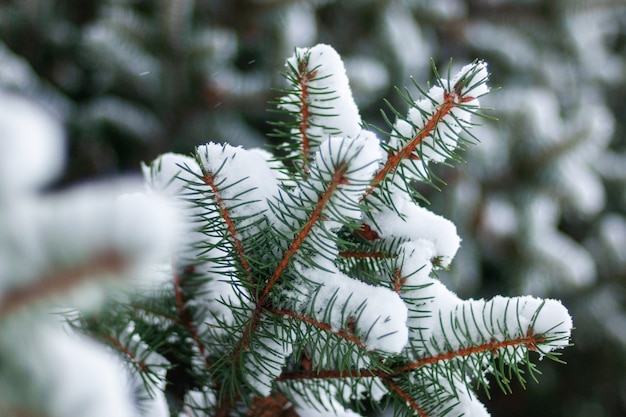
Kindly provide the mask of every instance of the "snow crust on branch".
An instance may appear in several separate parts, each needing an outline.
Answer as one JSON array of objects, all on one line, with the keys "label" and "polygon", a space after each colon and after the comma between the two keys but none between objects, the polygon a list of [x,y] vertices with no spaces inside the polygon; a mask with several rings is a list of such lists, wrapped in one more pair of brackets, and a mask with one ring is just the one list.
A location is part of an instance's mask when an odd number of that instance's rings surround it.
[{"label": "snow crust on branch", "polygon": [[372,227],[381,238],[391,240],[399,238],[408,239],[413,242],[427,241],[432,243],[431,259],[437,258],[439,266],[447,267],[454,257],[460,246],[461,240],[457,233],[454,223],[407,199],[397,199],[393,207],[381,206],[375,213],[375,221]]},{"label": "snow crust on branch", "polygon": [[[113,415],[123,417],[136,417],[132,399],[125,380],[121,365],[109,350],[91,340],[75,334],[70,335],[55,325],[46,322],[30,323],[27,331],[21,327],[26,324],[20,320],[3,321],[0,336],[0,347],[3,357],[12,359],[5,362],[0,380],[0,400],[3,406],[9,405],[17,410],[24,410],[32,406],[32,411],[42,415],[69,417],[107,417]],[[27,399],[28,403],[19,403]]]},{"label": "snow crust on branch", "polygon": [[[361,119],[358,108],[354,100],[344,65],[340,55],[330,46],[322,43],[310,48],[296,48],[295,54],[287,60],[287,66],[298,69],[299,74],[316,73],[306,84],[312,95],[307,104],[315,110],[311,125],[316,129],[320,129],[320,136],[326,136],[330,134],[334,134],[352,137],[357,135],[361,129]],[[306,62],[306,66],[302,66],[302,62]]]},{"label": "snow crust on branch", "polygon": [[409,110],[406,118],[399,118],[394,125],[389,144],[392,149],[399,150],[422,135],[417,151],[420,159],[426,164],[430,162],[440,163],[452,156],[458,145],[460,134],[471,126],[470,118],[479,108],[479,98],[489,92],[489,88],[486,82],[488,78],[487,65],[482,60],[465,66],[450,80],[441,79],[426,93],[424,98],[415,101]]},{"label": "snow crust on branch", "polygon": [[176,223],[174,212],[160,198],[139,193],[139,183],[129,180],[103,184],[85,184],[60,192],[37,195],[36,191],[53,180],[63,165],[63,135],[60,123],[27,99],[0,91],[0,178],[0,349],[0,357],[10,358],[0,375],[0,403],[19,413],[70,417],[77,416],[107,416],[134,417],[136,409],[125,386],[126,380],[117,360],[93,341],[71,334],[50,317],[50,307],[63,305],[65,310],[79,308],[86,316],[100,307],[114,287],[117,292],[133,283],[145,289],[152,288],[164,276],[153,269],[167,254]]},{"label": "snow crust on branch", "polygon": [[296,48],[294,55],[285,62],[290,72],[288,76],[295,85],[295,91],[286,96],[280,101],[279,108],[292,113],[298,120],[298,126],[293,128],[292,134],[303,142],[307,158],[315,152],[320,143],[330,135],[349,137],[356,137],[361,130],[362,123],[358,108],[354,100],[344,65],[340,56],[330,45],[320,44],[310,48]]},{"label": "snow crust on branch", "polygon": [[310,188],[316,201],[318,195],[324,192],[325,187],[331,182],[338,169],[341,171],[337,191],[332,195],[325,213],[325,222],[328,228],[338,227],[350,220],[360,220],[363,215],[360,205],[360,201],[374,174],[378,169],[383,156],[379,140],[374,133],[363,130],[353,138],[348,137],[332,136],[322,143],[315,156],[309,180]]},{"label": "snow crust on branch", "polygon": [[240,225],[240,229],[246,229],[246,219],[254,219],[260,215],[272,215],[267,202],[278,195],[279,189],[276,172],[271,170],[269,163],[260,154],[226,144],[209,143],[196,148],[196,152],[200,166],[204,175],[210,175],[220,190],[221,198],[229,209],[233,218],[241,219],[244,223]]},{"label": "snow crust on branch", "polygon": [[[318,259],[313,262],[318,268],[298,267],[298,272],[305,278],[296,286],[308,288],[308,292],[298,287],[294,309],[331,325],[332,329],[337,331],[348,328],[349,323],[355,327],[351,330],[367,349],[390,353],[399,353],[405,346],[408,340],[408,330],[406,324],[408,311],[406,305],[396,293],[386,288],[370,285],[342,273],[331,263],[323,259]],[[385,310],[381,312],[380,305],[385,305]]]}]

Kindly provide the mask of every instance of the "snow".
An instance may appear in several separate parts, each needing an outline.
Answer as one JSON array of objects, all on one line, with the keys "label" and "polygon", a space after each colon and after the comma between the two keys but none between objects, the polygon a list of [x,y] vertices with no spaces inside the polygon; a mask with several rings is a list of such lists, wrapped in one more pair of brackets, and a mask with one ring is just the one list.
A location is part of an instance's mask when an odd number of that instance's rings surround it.
[{"label": "snow", "polygon": [[[235,278],[235,268],[232,264],[226,267],[212,260],[227,257],[232,243],[220,236],[207,234],[199,230],[205,227],[219,214],[219,210],[203,192],[208,192],[208,186],[200,182],[202,171],[195,159],[183,155],[168,153],[160,156],[148,166],[144,166],[144,174],[152,191],[167,196],[174,207],[179,207],[184,216],[178,236],[171,242],[177,254],[176,264],[181,268],[193,265],[195,273],[202,277],[203,281],[195,288],[195,296],[186,301],[188,306],[195,306],[199,308],[199,316],[194,318],[200,333],[209,332],[215,336],[223,334],[225,329],[217,323],[232,324],[233,320],[232,308],[239,308],[244,301],[239,287],[240,281]],[[222,145],[208,144],[205,148],[210,146],[213,151],[221,151]],[[245,170],[253,167],[254,160],[246,165],[244,160]],[[243,155],[254,154],[236,147]],[[235,166],[234,169],[241,172],[242,166]],[[194,200],[198,200],[202,205],[197,204]],[[259,153],[254,158],[261,158]],[[242,161],[241,155],[237,160]]]},{"label": "snow", "polygon": [[288,358],[293,353],[293,346],[294,332],[285,327],[279,326],[269,322],[262,323],[257,328],[256,332],[249,349],[244,354],[244,366],[246,370],[244,377],[248,385],[252,387],[259,396],[266,397],[271,394],[273,383],[281,374]]},{"label": "snow", "polygon": [[[543,260],[543,264],[551,266],[550,271],[553,275],[552,280],[559,279],[561,285],[566,285],[570,287],[583,287],[594,282],[596,275],[596,268],[595,263],[590,253],[583,246],[555,228],[560,217],[560,208],[557,200],[547,195],[535,194],[527,204],[525,216],[528,232],[528,250],[535,258]],[[530,275],[528,286],[533,288],[530,292],[535,294],[545,292],[542,284],[546,279],[542,276],[546,271],[537,271]]]},{"label": "snow", "polygon": [[518,231],[520,226],[516,211],[512,204],[502,197],[498,196],[488,197],[484,205],[483,212],[481,218],[481,226],[485,232],[490,234],[500,239],[514,235]]},{"label": "snow", "polygon": [[[176,265],[181,268],[199,263],[198,259],[209,244],[215,244],[217,239],[213,239],[199,231],[200,227],[198,220],[201,216],[209,217],[210,210],[216,211],[216,207],[206,207],[211,204],[202,196],[198,190],[202,173],[195,159],[185,155],[170,153],[161,155],[150,164],[142,166],[144,177],[149,191],[166,199],[169,205],[180,213],[180,223],[177,228],[179,232],[171,241],[171,246],[177,249],[173,255]],[[202,207],[195,204],[194,200],[202,200],[206,206]]]},{"label": "snow", "polygon": [[[104,347],[89,339],[76,335],[69,335],[58,327],[44,321],[37,323],[27,322],[18,319],[4,322],[0,335],[0,351],[3,357],[9,357],[13,359],[3,367],[3,377],[0,381],[0,398],[3,403],[11,404],[23,402],[35,408],[38,413],[52,416],[75,417],[107,417],[111,416],[128,417],[136,416],[124,376],[113,356]],[[25,325],[30,329],[27,333],[22,329]]]},{"label": "snow", "polygon": [[146,366],[148,366],[153,374],[146,378],[139,374],[135,368],[136,364],[124,362],[119,363],[119,371],[126,376],[127,382],[125,383],[127,392],[132,392],[134,399],[139,403],[136,407],[141,409],[141,417],[170,417],[169,410],[165,394],[166,378],[166,372],[171,364],[162,356],[151,349],[140,337],[135,331],[135,322],[130,322],[124,330],[118,337],[120,344],[127,347],[133,352],[133,356],[139,360]]},{"label": "snow", "polygon": [[606,254],[607,258],[612,260],[620,266],[626,265],[626,219],[621,215],[614,213],[609,213],[602,218],[598,227],[598,236],[602,246],[602,252]]},{"label": "snow", "polygon": [[201,173],[197,163],[194,159],[189,156],[173,153],[162,154],[149,165],[142,164],[142,171],[148,187],[153,191],[169,196],[180,196],[184,194],[190,182],[197,182]]},{"label": "snow", "polygon": [[[0,293],[44,279],[53,279],[55,271],[69,270],[98,261],[101,257],[115,254],[121,258],[121,266],[97,266],[84,272],[81,290],[57,295],[74,295],[73,301],[86,308],[97,307],[103,293],[99,279],[120,283],[131,280],[138,282],[154,282],[153,264],[167,255],[167,244],[174,233],[174,217],[172,212],[159,198],[135,194],[120,197],[125,191],[139,189],[139,183],[122,181],[118,184],[87,184],[59,193],[39,198],[23,198],[4,208],[4,215],[0,221]],[[96,298],[86,297],[87,293]]]},{"label": "snow", "polygon": [[59,175],[64,163],[64,135],[60,122],[32,101],[0,89],[0,122],[0,200],[12,198],[19,193],[29,193],[49,183]]},{"label": "snow", "polygon": [[320,389],[316,392],[312,394],[309,393],[309,389],[301,383],[295,382],[288,384],[281,384],[281,389],[286,390],[293,403],[298,416],[303,417],[360,417],[360,415],[344,407],[337,397],[341,394],[333,384],[324,385],[324,389]]},{"label": "snow", "polygon": [[315,155],[314,164],[311,170],[309,183],[315,194],[313,202],[317,202],[317,197],[325,192],[335,173],[341,168],[345,171],[340,184],[332,196],[324,215],[338,227],[348,219],[357,220],[362,216],[360,201],[373,176],[378,169],[383,156],[380,146],[380,141],[373,132],[363,131],[354,138],[347,138],[332,136],[321,145]]},{"label": "snow", "polygon": [[362,106],[373,102],[379,99],[389,86],[390,82],[390,75],[386,67],[379,61],[365,55],[357,55],[344,60],[348,77],[350,81],[355,100]]},{"label": "snow", "polygon": [[490,414],[482,403],[478,399],[475,395],[470,394],[463,386],[462,388],[455,391],[457,392],[459,404],[451,410],[450,414],[455,415],[471,417],[489,417]]},{"label": "snow", "polygon": [[434,243],[426,239],[417,239],[417,240],[406,242],[401,245],[399,251],[399,257],[401,260],[401,269],[402,277],[406,279],[404,285],[409,287],[423,285],[428,279],[433,268],[432,259],[435,258],[436,250]]},{"label": "snow", "polygon": [[406,13],[406,8],[399,3],[390,3],[385,7],[384,14],[384,34],[387,39],[387,44],[400,64],[403,73],[415,76],[422,73],[428,66],[430,59],[433,55],[432,46],[421,29],[418,22],[410,13]]},{"label": "snow", "polygon": [[[477,61],[477,62],[465,65],[452,79],[450,83],[452,86],[456,86],[460,81],[463,85],[459,92],[460,97],[469,97],[478,98],[488,93],[490,89],[487,84],[489,73],[488,75],[487,64],[483,61]],[[476,106],[479,104],[473,100],[468,103]]]},{"label": "snow", "polygon": [[438,258],[440,265],[444,267],[448,266],[459,248],[461,240],[458,235],[454,224],[440,215],[435,214],[425,208],[421,207],[416,203],[405,199],[397,198],[394,207],[380,207],[375,214],[375,223],[371,226],[377,232],[381,238],[391,240],[395,238],[404,238],[412,240],[418,240],[422,239],[429,240],[434,246],[434,256]]},{"label": "snow", "polygon": [[[430,285],[411,292],[426,300],[423,307],[431,310],[431,316],[412,318],[409,324],[412,329],[419,329],[420,338],[433,346],[424,345],[426,355],[438,355],[443,349],[447,352],[458,351],[466,347],[506,341],[520,340],[517,347],[527,347],[527,343],[521,340],[529,336],[536,337],[537,348],[541,355],[568,346],[572,327],[572,320],[563,304],[557,300],[536,298],[531,296],[511,297],[497,296],[489,300],[461,300],[436,279],[427,279],[421,283]],[[524,352],[520,350],[514,351],[512,346],[502,348],[509,352],[502,356],[505,362],[511,363],[525,360]]]},{"label": "snow", "polygon": [[268,201],[278,196],[279,190],[277,177],[278,173],[271,169],[270,165],[262,154],[226,144],[208,143],[197,147],[196,152],[203,173],[211,176],[219,192],[219,197],[228,209],[232,218],[237,220],[240,234],[250,224],[257,220],[260,215],[271,216]]},{"label": "snow", "polygon": [[[487,66],[483,61],[479,61],[465,66],[450,80],[442,79],[428,91],[425,97],[415,101],[408,111],[406,119],[400,118],[395,122],[389,145],[392,149],[399,151],[419,136],[429,125],[433,120],[437,121],[436,126],[420,142],[416,152],[426,165],[430,162],[439,163],[443,162],[450,157],[458,146],[459,137],[463,130],[469,127],[472,114],[479,106],[478,97],[482,96],[489,92]],[[454,106],[442,115],[438,113],[452,97]]]},{"label": "snow", "polygon": [[[336,331],[346,329],[350,321],[354,322],[354,333],[363,343],[367,349],[390,353],[399,353],[407,343],[408,331],[406,324],[408,314],[406,305],[396,293],[384,287],[375,287],[341,273],[332,262],[318,256],[312,263],[323,267],[311,268],[301,264],[296,265],[297,271],[304,278],[295,286],[299,288],[290,295],[295,299],[295,310],[329,324]],[[385,306],[384,310],[379,309],[381,305]]]},{"label": "snow", "polygon": [[[283,102],[279,107],[300,115],[302,105],[301,100],[305,99],[310,115],[306,121],[308,125],[306,132],[307,137],[319,143],[330,135],[349,137],[356,137],[361,130],[362,121],[351,91],[343,62],[340,56],[331,46],[324,44],[319,44],[310,48],[296,48],[295,54],[287,60],[287,66],[296,70],[302,76],[313,71],[316,75],[307,81],[303,81],[299,92],[284,97]],[[305,71],[299,71],[301,62],[305,63]],[[307,97],[302,97],[304,94],[303,87],[307,89]],[[310,150],[315,151],[315,146]]]},{"label": "snow", "polygon": [[318,34],[315,16],[315,11],[310,3],[294,3],[286,7],[281,18],[283,23],[280,25],[283,35],[279,38],[287,41],[285,46],[285,56],[293,51],[293,45],[307,45],[313,43]]}]

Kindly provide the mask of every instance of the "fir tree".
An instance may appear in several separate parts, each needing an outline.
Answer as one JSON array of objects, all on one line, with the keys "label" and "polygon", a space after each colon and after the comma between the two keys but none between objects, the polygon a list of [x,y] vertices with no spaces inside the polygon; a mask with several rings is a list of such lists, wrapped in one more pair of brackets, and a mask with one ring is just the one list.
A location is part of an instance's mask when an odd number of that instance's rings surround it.
[{"label": "fir tree", "polygon": [[266,104],[278,65],[295,44],[312,44],[319,40],[334,44],[342,53],[356,101],[365,120],[378,122],[378,100],[385,95],[399,108],[389,89],[410,73],[424,79],[431,55],[440,66],[452,56],[459,62],[478,56],[487,59],[500,92],[484,98],[499,121],[473,130],[482,143],[463,154],[468,163],[450,168],[433,167],[446,184],[446,193],[433,192],[428,186],[418,188],[431,201],[431,209],[453,220],[465,244],[448,271],[439,276],[448,287],[465,296],[530,293],[537,296],[562,298],[576,320],[575,349],[566,350],[569,367],[543,367],[550,375],[538,386],[497,398],[490,407],[495,415],[534,415],[543,413],[548,402],[554,415],[623,415],[624,335],[625,218],[624,183],[624,67],[624,2],[617,0],[518,1],[454,0],[423,2],[354,0],[278,1],[238,0],[204,2],[85,0],[78,3],[65,0],[8,1],[0,3],[0,83],[46,103],[47,107],[60,114],[68,129],[70,157],[65,179],[132,169],[166,149],[187,153],[202,137],[251,146],[263,139]]},{"label": "fir tree", "polygon": [[479,61],[465,66],[455,75],[437,76],[434,85],[415,99],[408,90],[402,93],[409,109],[406,115],[390,107],[396,121],[389,121],[389,138],[382,142],[373,131],[364,128],[339,55],[329,45],[297,50],[287,62],[287,87],[276,107],[293,119],[279,126],[277,133],[287,139],[274,156],[264,151],[211,143],[197,147],[194,155],[164,154],[143,169],[151,192],[171,197],[172,204],[184,213],[185,226],[172,245],[170,277],[165,286],[104,307],[96,318],[82,317],[73,325],[106,343],[126,359],[139,383],[137,396],[151,413],[162,413],[166,403],[170,415],[247,415],[352,416],[372,405],[387,404],[397,416],[489,415],[472,391],[488,388],[490,379],[506,391],[514,379],[523,383],[535,376],[532,353],[553,358],[570,342],[571,318],[559,301],[523,296],[462,301],[436,278],[436,271],[448,267],[461,242],[452,223],[424,208],[413,184],[435,182],[430,165],[447,162],[464,143],[482,110],[478,101],[489,92],[486,63]]}]

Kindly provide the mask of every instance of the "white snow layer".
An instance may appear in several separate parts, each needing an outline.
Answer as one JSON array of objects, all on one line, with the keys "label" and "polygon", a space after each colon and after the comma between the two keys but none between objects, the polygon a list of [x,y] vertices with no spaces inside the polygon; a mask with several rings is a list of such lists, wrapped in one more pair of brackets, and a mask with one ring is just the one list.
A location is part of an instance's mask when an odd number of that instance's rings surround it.
[{"label": "white snow layer", "polygon": [[[399,150],[425,132],[429,130],[428,135],[422,139],[417,149],[421,159],[427,164],[431,162],[443,162],[452,154],[458,145],[459,137],[464,129],[470,126],[470,120],[473,113],[480,106],[478,98],[490,91],[487,83],[488,75],[486,63],[480,61],[464,66],[451,80],[441,79],[438,84],[429,90],[426,97],[415,102],[408,112],[406,119],[398,119],[394,125],[393,133],[389,143],[392,149]],[[439,113],[450,100],[454,104],[447,112]]]},{"label": "white snow layer", "polygon": [[33,102],[22,97],[0,90],[0,159],[0,200],[11,198],[16,193],[31,192],[53,180],[61,171],[64,160],[63,131],[59,121]]},{"label": "white snow layer", "polygon": [[[269,201],[279,194],[278,179],[278,172],[271,169],[270,165],[262,153],[247,150],[241,147],[236,147],[226,144],[209,143],[197,147],[197,153],[202,171],[212,177],[224,206],[229,210],[230,216],[238,221],[238,232],[247,235],[245,231],[248,225],[256,221],[260,215],[271,216],[272,212],[269,208]],[[254,233],[255,229],[249,233]]]},{"label": "white snow layer", "polygon": [[[287,60],[286,65],[297,70],[301,82],[299,94],[292,94],[284,98],[280,107],[301,116],[303,105],[308,107],[309,111],[306,133],[307,137],[316,139],[318,143],[331,135],[353,137],[359,134],[362,121],[351,91],[345,68],[340,56],[330,45],[319,44],[310,48],[296,48],[295,54]],[[305,76],[310,73],[310,77]]]},{"label": "white snow layer", "polygon": [[369,185],[372,178],[378,168],[383,157],[379,140],[374,133],[364,130],[354,138],[348,138],[332,136],[321,144],[315,155],[314,164],[311,170],[309,183],[315,194],[313,201],[317,202],[317,197],[325,192],[328,185],[338,170],[345,172],[340,179],[340,183],[330,200],[324,213],[327,220],[327,227],[340,226],[346,219],[359,220],[362,216],[362,210],[359,203]]},{"label": "white snow layer", "polygon": [[398,198],[395,203],[395,207],[389,207],[381,206],[375,213],[375,223],[371,226],[381,238],[392,240],[396,238],[403,238],[415,241],[426,240],[432,242],[433,248],[432,258],[437,257],[440,265],[445,267],[449,265],[459,248],[461,240],[458,235],[454,223],[409,200]]},{"label": "white snow layer", "polygon": [[360,417],[360,415],[349,409],[345,408],[338,398],[341,394],[335,386],[331,384],[320,390],[312,394],[309,393],[310,389],[303,384],[295,382],[288,385],[282,384],[281,389],[288,391],[289,397],[293,399],[295,409],[300,417]]},{"label": "white snow layer", "polygon": [[191,200],[200,198],[198,192],[193,189],[192,184],[197,184],[201,175],[200,168],[195,160],[188,156],[171,153],[161,155],[150,164],[142,166],[144,177],[150,192],[164,196],[172,206],[178,208],[183,216],[180,232],[174,241],[172,246],[177,249],[175,254],[176,264],[185,266],[197,263],[197,257],[202,250],[198,247],[207,237],[198,231],[198,226],[194,221],[194,216],[204,215],[204,210],[200,209]]},{"label": "white snow layer", "polygon": [[[61,193],[40,198],[23,198],[4,208],[0,223],[0,296],[7,291],[32,284],[35,280],[62,279],[74,274],[76,281],[72,288],[81,288],[74,301],[85,307],[94,307],[98,305],[97,301],[103,294],[99,279],[106,278],[121,282],[125,278],[145,282],[154,281],[152,265],[164,256],[167,250],[166,244],[173,234],[173,214],[160,199],[139,194],[131,194],[119,197],[122,192],[128,190],[128,184],[89,184]],[[65,292],[56,296],[73,294]],[[60,276],[59,271],[67,272]]]},{"label": "white snow layer", "polygon": [[[29,331],[24,331],[25,322],[21,320],[4,320],[0,334],[0,351],[3,357],[12,358],[3,369],[4,378],[0,378],[0,401],[4,404],[11,404],[15,401],[22,401],[33,407],[35,411],[54,417],[136,417],[132,401],[124,376],[111,354],[102,346],[89,339],[76,335],[69,335],[59,328],[45,323],[28,324]],[[18,402],[17,407],[22,408]]]},{"label": "white snow layer", "polygon": [[507,362],[513,363],[525,359],[521,350],[517,355],[512,355],[514,346],[536,349],[541,355],[568,346],[572,327],[572,320],[566,308],[557,300],[536,298],[531,296],[511,297],[497,296],[489,300],[461,300],[438,280],[428,279],[423,282],[427,287],[410,292],[425,300],[423,309],[431,309],[431,316],[413,318],[409,323],[412,329],[418,329],[419,337],[426,341],[435,343],[430,347],[424,345],[426,355],[435,355],[445,352],[453,352],[468,347],[517,340],[517,344],[503,343],[498,349],[510,352],[502,357]]},{"label": "white snow layer", "polygon": [[399,353],[408,342],[408,330],[406,325],[408,312],[403,300],[395,292],[383,287],[375,287],[341,273],[334,264],[321,256],[313,262],[321,267],[311,268],[301,265],[296,266],[299,274],[306,279],[299,285],[298,294],[293,294],[296,299],[295,308],[302,313],[329,324],[336,331],[347,329],[349,323],[353,320],[355,336],[361,340],[367,349],[390,353]]},{"label": "white snow layer", "polygon": [[253,340],[249,349],[244,352],[244,365],[246,372],[244,376],[247,383],[260,395],[264,397],[271,395],[273,383],[281,374],[288,358],[293,351],[293,346],[294,332],[286,328],[270,323],[262,323],[257,327],[257,332]]}]

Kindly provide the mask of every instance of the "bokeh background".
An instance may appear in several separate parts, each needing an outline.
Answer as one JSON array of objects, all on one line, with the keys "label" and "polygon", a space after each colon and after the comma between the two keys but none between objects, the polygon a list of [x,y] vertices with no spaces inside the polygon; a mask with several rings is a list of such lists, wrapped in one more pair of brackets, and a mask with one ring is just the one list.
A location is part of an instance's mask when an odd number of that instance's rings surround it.
[{"label": "bokeh background", "polygon": [[434,211],[455,221],[464,242],[451,270],[440,277],[464,298],[527,294],[562,299],[571,311],[576,327],[572,346],[561,357],[568,365],[540,361],[540,384],[529,381],[525,390],[515,384],[513,392],[504,395],[495,386],[486,404],[493,416],[600,417],[626,415],[626,0],[90,0],[0,0],[0,88],[17,91],[44,105],[64,122],[67,134],[68,170],[53,186],[59,188],[88,179],[139,173],[139,164],[167,151],[190,153],[195,145],[209,141],[224,141],[248,147],[261,146],[272,140],[270,123],[282,116],[269,111],[282,83],[280,72],[294,48],[322,42],[332,44],[344,58],[353,91],[365,121],[384,128],[380,113],[384,97],[403,108],[393,86],[410,85],[410,75],[422,85],[432,78],[432,62],[445,74],[451,59],[453,68],[478,58],[488,61],[496,91],[485,99],[491,117],[474,133],[481,142],[463,152],[464,164],[436,168],[442,190],[424,189]]}]

